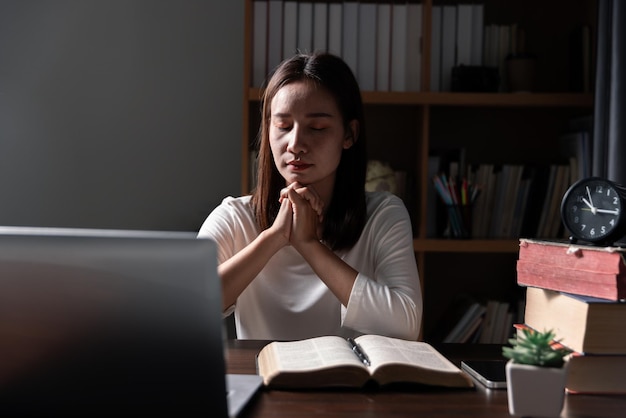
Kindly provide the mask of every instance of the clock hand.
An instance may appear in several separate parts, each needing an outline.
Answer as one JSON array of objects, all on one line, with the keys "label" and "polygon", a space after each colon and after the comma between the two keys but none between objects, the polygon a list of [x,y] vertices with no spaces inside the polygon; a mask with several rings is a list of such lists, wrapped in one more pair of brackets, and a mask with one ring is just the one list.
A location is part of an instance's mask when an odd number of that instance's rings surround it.
[{"label": "clock hand", "polygon": [[589,203],[587,203],[589,206],[593,208],[594,207],[592,199],[589,188],[590,187],[586,186],[587,195],[589,199]]},{"label": "clock hand", "polygon": [[602,209],[596,208],[598,209],[594,209],[599,213],[604,213],[616,215],[619,215],[619,210],[612,210]]},{"label": "clock hand", "polygon": [[588,201],[584,198],[582,198],[582,200],[589,208],[592,213],[593,214],[595,215],[597,210],[593,205],[593,204]]}]

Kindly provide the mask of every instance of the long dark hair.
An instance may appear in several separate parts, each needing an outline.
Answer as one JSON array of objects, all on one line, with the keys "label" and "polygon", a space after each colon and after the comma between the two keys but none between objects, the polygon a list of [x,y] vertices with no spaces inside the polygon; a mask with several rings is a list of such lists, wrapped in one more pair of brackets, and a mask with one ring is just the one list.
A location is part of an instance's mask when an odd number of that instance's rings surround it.
[{"label": "long dark hair", "polygon": [[261,125],[258,138],[259,153],[258,158],[257,184],[252,196],[252,203],[258,225],[263,230],[271,226],[277,215],[280,206],[278,199],[280,191],[285,185],[285,181],[278,171],[274,163],[269,143],[269,129],[272,99],[282,87],[295,81],[308,80],[325,89],[334,96],[343,119],[344,129],[350,129],[349,123],[354,120],[358,121],[358,138],[354,138],[354,143],[349,149],[344,149],[337,169],[331,202],[325,213],[322,238],[332,250],[337,250],[351,248],[359,238],[366,220],[365,183],[367,162],[363,106],[359,86],[350,68],[342,59],[328,53],[315,53],[313,54],[298,54],[282,62],[277,68],[265,87],[261,102]]}]

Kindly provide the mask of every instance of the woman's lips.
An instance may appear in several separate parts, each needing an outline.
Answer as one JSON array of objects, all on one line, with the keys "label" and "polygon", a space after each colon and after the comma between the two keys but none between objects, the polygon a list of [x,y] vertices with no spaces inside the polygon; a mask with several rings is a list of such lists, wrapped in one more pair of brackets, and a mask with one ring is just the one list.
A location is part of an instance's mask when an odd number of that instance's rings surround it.
[{"label": "woman's lips", "polygon": [[298,161],[292,161],[288,163],[288,166],[290,166],[292,170],[297,171],[301,171],[306,169],[313,165],[304,162]]}]

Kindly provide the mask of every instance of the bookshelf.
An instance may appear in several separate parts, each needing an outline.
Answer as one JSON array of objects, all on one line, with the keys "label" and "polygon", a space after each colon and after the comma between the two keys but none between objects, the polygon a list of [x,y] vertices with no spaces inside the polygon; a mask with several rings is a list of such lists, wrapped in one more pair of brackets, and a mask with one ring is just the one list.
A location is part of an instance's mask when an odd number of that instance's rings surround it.
[{"label": "bookshelf", "polygon": [[[593,112],[593,95],[589,87],[585,92],[572,91],[569,81],[573,72],[569,52],[571,35],[580,24],[589,24],[594,42],[596,0],[586,0],[573,9],[567,0],[544,1],[536,0],[505,2],[495,0],[475,1],[444,1],[432,0],[400,2],[379,0],[355,2],[294,2],[310,4],[344,5],[348,3],[381,5],[416,4],[421,5],[421,28],[419,82],[417,91],[384,91],[363,88],[368,137],[368,152],[371,159],[379,159],[408,174],[410,187],[405,193],[414,226],[414,248],[424,292],[424,320],[423,337],[428,340],[457,293],[468,292],[484,302],[490,298],[509,300],[513,306],[521,295],[515,283],[515,265],[518,249],[518,237],[503,239],[451,239],[429,236],[427,231],[431,216],[428,203],[430,178],[428,168],[429,156],[442,150],[466,149],[467,164],[495,163],[549,164],[561,158],[558,139],[571,119],[583,117]],[[439,55],[433,46],[433,13],[444,6],[456,7],[460,4],[483,5],[483,25],[515,23],[524,30],[526,49],[535,55],[537,64],[535,87],[531,93],[510,92],[505,89],[494,92],[454,92],[431,87],[435,77],[430,58]],[[244,109],[242,148],[242,193],[248,193],[251,186],[250,151],[258,130],[260,86],[253,83],[255,34],[254,23],[255,0],[246,0],[245,64],[243,85]],[[273,0],[265,1],[268,10]]]}]

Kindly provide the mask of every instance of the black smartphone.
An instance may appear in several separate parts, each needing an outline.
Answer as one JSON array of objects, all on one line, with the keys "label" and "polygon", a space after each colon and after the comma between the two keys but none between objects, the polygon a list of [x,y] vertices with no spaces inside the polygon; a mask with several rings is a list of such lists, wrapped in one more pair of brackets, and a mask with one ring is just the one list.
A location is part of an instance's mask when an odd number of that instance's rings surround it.
[{"label": "black smartphone", "polygon": [[471,376],[488,388],[493,389],[502,389],[507,388],[505,367],[507,360],[465,360],[461,362],[461,368]]}]

